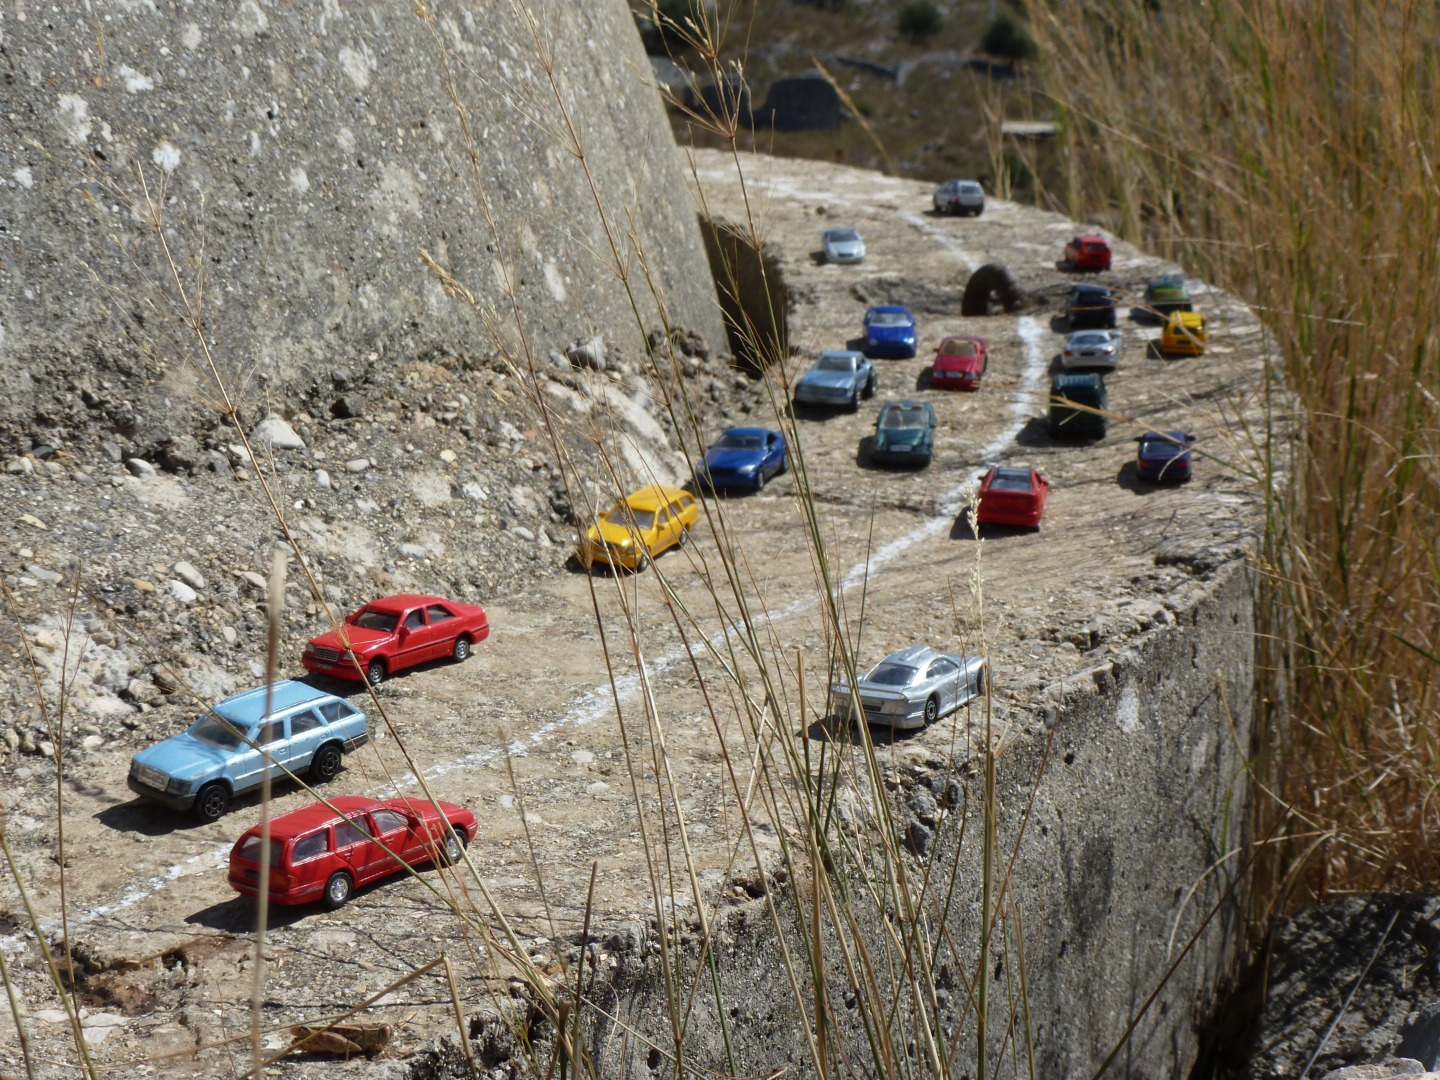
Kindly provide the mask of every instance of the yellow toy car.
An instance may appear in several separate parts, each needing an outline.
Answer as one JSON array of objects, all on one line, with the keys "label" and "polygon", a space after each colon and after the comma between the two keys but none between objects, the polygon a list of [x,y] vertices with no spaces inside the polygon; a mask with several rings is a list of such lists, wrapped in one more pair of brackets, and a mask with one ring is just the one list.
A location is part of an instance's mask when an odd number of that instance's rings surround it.
[{"label": "yellow toy car", "polygon": [[576,539],[577,557],[587,570],[597,561],[634,571],[642,569],[656,556],[668,548],[683,544],[689,529],[698,521],[698,506],[693,495],[680,489],[659,485],[650,485],[633,492],[603,513],[589,529]]},{"label": "yellow toy car", "polygon": [[1204,353],[1207,342],[1207,332],[1204,317],[1199,312],[1185,311],[1175,311],[1169,315],[1160,339],[1159,347],[1162,353],[1173,355],[1200,355]]}]

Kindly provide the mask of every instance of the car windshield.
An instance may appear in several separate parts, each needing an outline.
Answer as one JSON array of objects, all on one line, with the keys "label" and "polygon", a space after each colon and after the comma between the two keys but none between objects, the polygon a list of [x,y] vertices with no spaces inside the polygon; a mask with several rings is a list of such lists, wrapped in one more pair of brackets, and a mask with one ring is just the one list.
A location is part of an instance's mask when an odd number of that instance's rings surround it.
[{"label": "car windshield", "polygon": [[1105,250],[1105,243],[1096,241],[1094,242],[1086,242],[1083,246],[1085,251],[1090,252],[1100,252]]},{"label": "car windshield", "polygon": [[717,449],[741,450],[753,450],[762,448],[763,441],[761,436],[752,434],[725,433],[715,445]]},{"label": "car windshield", "polygon": [[970,182],[959,184],[959,190],[962,194],[973,195],[982,193],[979,183]]},{"label": "car windshield", "polygon": [[913,681],[916,675],[916,669],[905,665],[887,662],[881,662],[866,676],[865,681],[874,684],[886,686],[907,686]]},{"label": "car windshield", "polygon": [[848,356],[822,356],[816,365],[816,369],[820,371],[837,372],[853,372],[855,368],[855,362],[853,358]]},{"label": "car windshield", "polygon": [[1104,344],[1108,344],[1110,339],[1108,335],[1099,333],[1085,333],[1074,335],[1071,340],[1073,345],[1082,346],[1090,346]]},{"label": "car windshield", "polygon": [[633,523],[634,527],[642,531],[649,530],[653,525],[655,516],[653,511],[634,509],[623,503],[613,507],[605,513],[604,520],[629,527]]},{"label": "car windshield", "polygon": [[188,734],[197,741],[212,746],[223,749],[234,749],[239,747],[246,741],[242,736],[249,735],[249,730],[213,712],[204,715],[189,728]]},{"label": "car windshield", "polygon": [[939,351],[942,356],[971,357],[978,354],[978,347],[974,341],[952,341],[943,342]]},{"label": "car windshield", "polygon": [[858,233],[853,229],[835,229],[827,231],[826,235],[828,241],[834,243],[851,243],[859,240]]},{"label": "car windshield", "polygon": [[872,312],[868,317],[868,322],[873,326],[897,326],[908,325],[911,320],[906,314],[899,312]]},{"label": "car windshield", "polygon": [[1030,473],[1016,470],[998,470],[993,477],[990,487],[991,491],[1027,492],[1031,490]]},{"label": "car windshield", "polygon": [[350,620],[356,627],[384,632],[394,632],[398,624],[399,615],[393,613],[368,608],[360,611]]},{"label": "car windshield", "polygon": [[893,408],[887,411],[884,423],[884,427],[888,429],[895,429],[925,427],[928,423],[925,411],[920,405],[906,408]]}]

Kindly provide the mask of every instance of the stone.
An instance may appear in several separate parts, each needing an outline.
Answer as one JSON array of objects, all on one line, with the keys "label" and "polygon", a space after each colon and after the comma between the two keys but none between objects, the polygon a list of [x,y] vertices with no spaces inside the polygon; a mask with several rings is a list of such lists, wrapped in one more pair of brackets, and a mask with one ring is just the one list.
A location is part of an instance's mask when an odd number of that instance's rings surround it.
[{"label": "stone", "polygon": [[422,545],[411,543],[403,543],[399,545],[399,553],[407,558],[418,559],[424,559],[428,557],[429,553],[427,548]]},{"label": "stone", "polygon": [[254,571],[241,571],[238,576],[248,584],[257,589],[263,591],[267,589],[267,581],[265,577]]},{"label": "stone", "polygon": [[24,475],[30,475],[34,469],[34,462],[29,456],[21,456],[13,459],[7,464],[6,469],[8,473]]},{"label": "stone", "polygon": [[572,343],[566,350],[566,356],[574,368],[586,368],[596,371],[606,371],[606,353],[603,337],[598,334],[588,340]]},{"label": "stone", "polygon": [[1440,1068],[1440,1002],[1430,1002],[1420,1006],[1402,1029],[1400,1043],[1395,1052],[1398,1057],[1416,1059],[1424,1068],[1434,1071]]},{"label": "stone", "polygon": [[315,469],[314,478],[317,486],[327,490],[332,488],[332,481],[329,472],[323,468]]},{"label": "stone", "polygon": [[330,405],[330,414],[337,419],[353,419],[361,416],[363,411],[363,402],[358,396],[351,394],[339,397]]},{"label": "stone", "polygon": [[921,823],[927,826],[933,827],[938,819],[938,807],[935,799],[929,792],[919,788],[911,796],[907,803],[910,810]]},{"label": "stone", "polygon": [[133,457],[126,460],[125,465],[129,472],[138,479],[149,480],[156,477],[157,471],[151,463],[142,459]]},{"label": "stone", "polygon": [[152,594],[156,592],[156,588],[154,584],[145,579],[132,577],[127,580],[136,591],[143,594]]},{"label": "stone", "polygon": [[39,754],[48,759],[53,759],[55,752],[55,744],[48,740],[41,740],[36,744],[36,748]]},{"label": "stone", "polygon": [[81,741],[81,747],[86,750],[93,750],[98,749],[104,745],[104,738],[98,735],[92,734],[84,737]]},{"label": "stone", "polygon": [[48,527],[43,521],[28,513],[20,514],[19,521],[33,528],[48,531]]},{"label": "stone", "polygon": [[179,579],[194,589],[201,589],[205,587],[206,581],[202,574],[188,561],[180,560],[175,563],[172,569]]},{"label": "stone", "polygon": [[440,451],[439,456],[441,460],[447,464],[454,464],[457,460],[457,456],[455,452],[447,448]]},{"label": "stone", "polygon": [[512,533],[522,540],[531,543],[535,542],[536,536],[534,532],[525,526],[519,525],[513,525],[510,530]]},{"label": "stone", "polygon": [[596,781],[587,785],[585,789],[586,793],[593,797],[597,797],[607,794],[609,790],[609,784],[603,781]]},{"label": "stone", "polygon": [[58,584],[64,580],[62,575],[33,563],[25,564],[25,572],[37,580],[49,584]]},{"label": "stone", "polygon": [[923,857],[927,852],[934,836],[933,830],[928,826],[918,821],[913,820],[908,823],[905,835],[905,845],[913,854]]},{"label": "stone", "polygon": [[352,473],[360,473],[365,471],[370,467],[371,463],[367,457],[357,457],[346,462],[346,470]]},{"label": "stone", "polygon": [[228,646],[233,646],[238,643],[239,637],[237,630],[232,625],[226,625],[221,628],[222,637]]},{"label": "stone", "polygon": [[303,449],[306,444],[294,429],[284,418],[272,413],[264,418],[252,431],[250,438],[253,446],[268,446],[278,449]]},{"label": "stone", "polygon": [[184,604],[193,603],[198,597],[198,593],[183,581],[172,579],[168,584],[171,596],[178,602]]}]

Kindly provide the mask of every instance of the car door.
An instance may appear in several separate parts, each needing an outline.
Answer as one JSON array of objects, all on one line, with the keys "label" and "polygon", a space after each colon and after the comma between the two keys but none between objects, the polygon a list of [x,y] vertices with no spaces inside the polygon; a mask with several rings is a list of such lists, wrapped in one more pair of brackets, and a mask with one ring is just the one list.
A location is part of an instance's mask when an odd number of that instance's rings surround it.
[{"label": "car door", "polygon": [[268,764],[271,779],[277,779],[285,775],[287,769],[291,768],[290,761],[291,748],[288,736],[289,717],[277,717],[263,723],[260,727],[256,742]]},{"label": "car door", "polygon": [[463,621],[442,604],[433,604],[426,607],[426,615],[430,628],[431,647],[429,653],[429,658],[438,659],[450,655]]},{"label": "car door", "polygon": [[654,529],[655,540],[652,549],[652,553],[658,553],[668,547],[673,543],[675,520],[668,507],[661,507],[656,511]]},{"label": "car door", "polygon": [[356,814],[337,823],[334,827],[335,854],[337,859],[349,872],[354,885],[358,887],[370,881],[379,867],[383,854],[370,835],[370,824],[364,814]]},{"label": "car door", "polygon": [[289,720],[290,727],[288,748],[287,767],[293,772],[298,772],[308,767],[315,752],[325,736],[325,722],[314,708],[306,708],[290,715]]},{"label": "car door", "polygon": [[423,607],[417,607],[406,612],[397,629],[398,640],[395,669],[412,666],[425,660],[429,645],[429,630]]},{"label": "car door", "polygon": [[942,714],[948,712],[958,704],[958,666],[946,658],[941,657],[931,661],[927,671],[927,679],[934,681],[940,701],[940,710]]},{"label": "car door", "polygon": [[260,786],[267,767],[272,778],[281,775],[288,756],[288,747],[285,741],[285,722],[283,718],[276,718],[244,730],[244,741],[231,756],[225,772],[236,794]]},{"label": "car door", "polygon": [[418,832],[412,819],[397,811],[389,808],[376,808],[369,813],[378,852],[379,865],[374,868],[374,877],[387,876],[400,871],[403,865],[415,865],[428,857],[424,849],[423,836]]}]

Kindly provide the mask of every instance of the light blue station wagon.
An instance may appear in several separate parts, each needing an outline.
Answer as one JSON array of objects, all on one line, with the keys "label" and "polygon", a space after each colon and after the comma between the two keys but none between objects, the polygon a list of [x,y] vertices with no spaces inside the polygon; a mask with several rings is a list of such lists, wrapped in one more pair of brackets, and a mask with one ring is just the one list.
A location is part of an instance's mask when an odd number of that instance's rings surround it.
[{"label": "light blue station wagon", "polygon": [[285,680],[226,698],[199,718],[189,729],[133,756],[127,786],[142,797],[179,811],[192,811],[201,821],[214,821],[225,813],[233,796],[260,787],[267,768],[272,779],[306,772],[312,784],[327,782],[340,772],[342,755],[365,744],[369,737],[367,716],[345,700],[298,681]]}]

